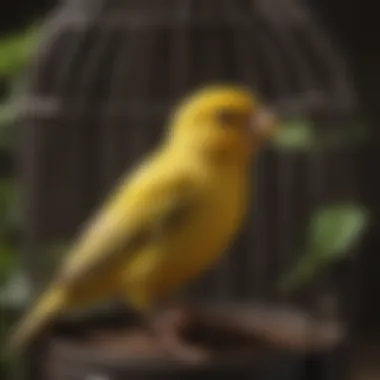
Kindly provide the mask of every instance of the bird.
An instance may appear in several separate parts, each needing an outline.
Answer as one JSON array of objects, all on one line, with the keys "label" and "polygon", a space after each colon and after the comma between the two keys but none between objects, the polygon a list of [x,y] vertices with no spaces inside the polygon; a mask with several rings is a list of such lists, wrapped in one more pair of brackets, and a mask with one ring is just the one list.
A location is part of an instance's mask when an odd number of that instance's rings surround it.
[{"label": "bird", "polygon": [[182,99],[169,116],[166,131],[159,145],[117,183],[111,194],[83,227],[65,256],[53,279],[15,328],[10,338],[10,346],[17,350],[24,350],[52,325],[57,317],[73,308],[84,307],[116,296],[129,304],[142,315],[148,314],[162,301],[213,265],[234,240],[244,222],[249,203],[251,168],[260,149],[276,129],[277,122],[274,112],[264,104],[245,86],[234,84],[211,84],[194,90]]}]

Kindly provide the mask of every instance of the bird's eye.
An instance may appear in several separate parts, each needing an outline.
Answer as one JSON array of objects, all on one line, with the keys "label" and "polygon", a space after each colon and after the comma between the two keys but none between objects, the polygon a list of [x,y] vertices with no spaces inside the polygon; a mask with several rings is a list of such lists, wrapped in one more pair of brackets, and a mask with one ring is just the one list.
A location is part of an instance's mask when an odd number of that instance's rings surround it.
[{"label": "bird's eye", "polygon": [[221,109],[216,112],[216,117],[218,124],[222,125],[223,126],[229,126],[236,125],[236,123],[238,123],[240,118],[238,114],[234,110],[226,109]]}]

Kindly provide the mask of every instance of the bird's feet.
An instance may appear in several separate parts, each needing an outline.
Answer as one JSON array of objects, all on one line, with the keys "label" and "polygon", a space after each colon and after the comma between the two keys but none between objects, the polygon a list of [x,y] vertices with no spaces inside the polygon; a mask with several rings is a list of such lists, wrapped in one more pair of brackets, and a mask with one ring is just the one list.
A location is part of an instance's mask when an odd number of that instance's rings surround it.
[{"label": "bird's feet", "polygon": [[186,341],[184,334],[196,321],[197,315],[189,308],[182,308],[166,311],[154,319],[154,320],[150,325],[150,330],[158,341],[160,346],[164,351],[167,354],[176,359],[192,364],[197,364],[208,359],[210,355],[206,350],[196,346]]}]

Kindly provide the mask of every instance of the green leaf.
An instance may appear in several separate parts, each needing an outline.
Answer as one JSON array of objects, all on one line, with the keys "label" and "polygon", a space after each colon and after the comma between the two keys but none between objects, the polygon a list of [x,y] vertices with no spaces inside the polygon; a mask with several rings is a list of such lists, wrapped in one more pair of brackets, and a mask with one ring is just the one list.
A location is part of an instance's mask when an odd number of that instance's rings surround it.
[{"label": "green leaf", "polygon": [[344,258],[350,251],[354,245],[362,235],[369,223],[369,218],[367,210],[360,205],[347,203],[341,203],[321,208],[314,214],[309,225],[308,238],[306,247],[304,253],[296,263],[290,272],[285,275],[280,281],[280,291],[283,293],[289,293],[306,285],[312,281],[319,273],[331,264]]},{"label": "green leaf", "polygon": [[312,219],[309,232],[308,251],[312,253],[321,260],[328,261],[338,259],[345,255],[350,248],[359,238],[367,225],[368,219],[368,213],[363,207],[353,204],[336,204],[329,207],[319,209]]},{"label": "green leaf", "polygon": [[311,123],[305,120],[295,120],[284,123],[275,134],[273,138],[272,142],[276,148],[284,150],[304,150],[312,148],[316,141],[316,137],[312,127]]},{"label": "green leaf", "polygon": [[4,37],[0,39],[0,77],[7,77],[12,76],[15,74],[29,62],[38,42],[40,33],[40,29],[39,25],[33,25],[20,32]]}]

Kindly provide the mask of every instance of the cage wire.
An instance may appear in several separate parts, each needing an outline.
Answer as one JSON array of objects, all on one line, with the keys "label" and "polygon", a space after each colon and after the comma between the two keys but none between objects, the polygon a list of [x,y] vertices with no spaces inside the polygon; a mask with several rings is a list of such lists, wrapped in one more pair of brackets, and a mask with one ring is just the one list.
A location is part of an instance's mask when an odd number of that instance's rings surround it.
[{"label": "cage wire", "polygon": [[[24,207],[26,222],[24,230],[25,258],[26,268],[34,283],[38,284],[48,271],[44,266],[46,246],[56,241],[70,241],[82,223],[93,212],[121,174],[130,167],[159,140],[168,112],[185,93],[203,84],[219,81],[243,83],[258,91],[264,99],[289,115],[306,117],[322,127],[337,131],[343,137],[356,103],[347,68],[338,49],[300,1],[286,0],[133,0],[62,1],[46,21],[43,39],[29,73],[29,86],[20,110],[19,119],[22,137],[20,153],[21,184],[25,190]],[[278,299],[277,279],[295,261],[306,219],[315,206],[325,201],[355,193],[355,180],[352,175],[350,156],[344,148],[326,152],[279,152],[268,148],[261,156],[254,171],[255,191],[250,220],[239,239],[219,265],[195,284],[190,292],[198,297],[225,300],[253,299]]]}]

